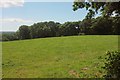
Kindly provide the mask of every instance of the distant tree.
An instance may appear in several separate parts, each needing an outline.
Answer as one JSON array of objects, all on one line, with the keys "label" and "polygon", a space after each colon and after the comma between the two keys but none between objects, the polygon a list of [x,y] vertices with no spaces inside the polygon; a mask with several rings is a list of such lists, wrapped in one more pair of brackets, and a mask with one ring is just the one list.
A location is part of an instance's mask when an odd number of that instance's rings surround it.
[{"label": "distant tree", "polygon": [[2,41],[10,41],[9,36],[8,34],[2,34]]},{"label": "distant tree", "polygon": [[93,23],[93,19],[83,19],[85,20],[81,21],[80,26],[81,33],[87,34],[91,34],[92,32],[91,31],[91,27]]},{"label": "distant tree", "polygon": [[21,39],[40,38],[50,37],[65,36],[69,36],[83,34],[91,35],[92,34],[96,35],[113,34],[120,34],[119,28],[120,22],[120,18],[118,17],[101,17],[103,16],[95,18],[89,19],[83,19],[82,21],[72,22],[66,22],[62,24],[61,24],[57,22],[50,21],[48,22],[44,22],[34,23],[34,24],[30,26],[24,25],[20,26],[18,31],[16,33],[12,34],[6,34],[2,35],[3,39],[1,40],[5,41],[9,41]]},{"label": "distant tree", "polygon": [[56,37],[54,36],[59,36],[59,29],[60,23],[56,22],[56,23],[52,21],[48,21],[50,22],[47,22],[47,26],[50,28],[51,32],[51,36]]},{"label": "distant tree", "polygon": [[11,33],[7,34],[3,33],[2,36],[2,41],[9,41],[18,40],[18,38],[16,34],[17,33]]},{"label": "distant tree", "polygon": [[113,27],[113,22],[111,18],[98,17],[98,19],[97,17],[95,21],[92,25],[92,29],[94,30],[94,34],[103,34],[101,35],[106,34],[110,34],[108,35],[113,34],[113,30],[112,25]]},{"label": "distant tree", "polygon": [[30,30],[28,26],[26,25],[22,25],[21,27],[20,25],[19,32],[19,38],[22,39],[30,39],[31,38],[30,35]]},{"label": "distant tree", "polygon": [[61,25],[60,29],[61,33],[61,35],[66,36],[68,36],[77,35],[79,32],[77,28],[78,28],[78,25],[74,24],[76,23],[70,22],[65,22],[65,23]]},{"label": "distant tree", "polygon": [[30,35],[32,39],[39,37],[37,35],[37,30],[36,32],[37,26],[35,22],[33,25],[31,25],[29,29],[30,29]]},{"label": "distant tree", "polygon": [[36,38],[49,37],[55,37],[60,35],[59,32],[59,27],[61,24],[56,22],[56,23],[52,21],[48,21],[50,22],[42,22],[36,23],[31,26],[30,27],[31,36],[32,38]]}]

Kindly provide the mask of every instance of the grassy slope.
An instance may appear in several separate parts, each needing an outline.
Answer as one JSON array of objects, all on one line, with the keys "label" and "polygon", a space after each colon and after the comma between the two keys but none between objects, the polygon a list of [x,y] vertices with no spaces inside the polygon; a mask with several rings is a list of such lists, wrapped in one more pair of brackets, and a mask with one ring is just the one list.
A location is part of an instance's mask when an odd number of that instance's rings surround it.
[{"label": "grassy slope", "polygon": [[74,36],[68,37],[50,38],[38,39],[30,40],[16,41],[10,42],[6,42],[2,43],[3,45],[3,77],[23,77],[21,78],[32,77],[39,78],[56,77],[60,78],[65,77],[79,77],[77,76],[84,77],[100,77],[102,76],[102,72],[100,70],[101,65],[102,67],[103,62],[101,59],[97,59],[101,56],[104,57],[106,52],[106,51],[110,50],[109,51],[117,50],[118,46],[118,38],[119,37],[110,35],[108,36]]}]

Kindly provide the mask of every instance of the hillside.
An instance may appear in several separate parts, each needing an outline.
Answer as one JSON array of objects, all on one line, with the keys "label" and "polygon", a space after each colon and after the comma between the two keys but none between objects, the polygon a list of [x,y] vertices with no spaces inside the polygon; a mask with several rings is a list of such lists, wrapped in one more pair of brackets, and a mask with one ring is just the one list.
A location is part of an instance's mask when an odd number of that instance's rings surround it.
[{"label": "hillside", "polygon": [[53,78],[53,77],[57,78],[84,77],[101,77],[104,73],[102,69],[100,68],[103,66],[104,58],[107,50],[108,51],[113,51],[118,49],[118,36],[111,35],[103,36],[91,36],[85,35],[87,36],[77,36],[61,37],[49,38],[45,38],[26,40],[16,41],[4,42],[2,43],[3,53],[3,64],[2,62],[3,70],[3,77],[6,78],[47,78],[49,77]]}]

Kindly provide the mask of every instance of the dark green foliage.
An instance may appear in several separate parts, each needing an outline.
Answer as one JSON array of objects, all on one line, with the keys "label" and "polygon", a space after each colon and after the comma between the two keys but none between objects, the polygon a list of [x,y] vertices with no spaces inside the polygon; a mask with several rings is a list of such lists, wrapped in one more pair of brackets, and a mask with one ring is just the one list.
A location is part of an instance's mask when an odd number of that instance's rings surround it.
[{"label": "dark green foliage", "polygon": [[2,34],[1,38],[2,37],[1,41],[9,41],[18,40],[18,35],[17,37],[16,33],[6,33],[8,32],[4,33],[6,32],[2,33]]},{"label": "dark green foliage", "polygon": [[62,37],[63,36],[68,36],[77,35],[79,31],[79,27],[78,29],[79,25],[74,22],[67,22],[65,23],[62,25],[61,25],[60,29]]},{"label": "dark green foliage", "polygon": [[80,27],[81,33],[87,34],[91,34],[92,33],[91,30],[92,23],[93,19],[85,19],[80,23]]},{"label": "dark green foliage", "polygon": [[60,23],[56,22],[56,23],[52,21],[48,21],[50,22],[46,22],[45,25],[49,28],[50,32],[51,33],[47,33],[51,35],[48,36],[56,37],[54,36],[59,36],[59,29]]},{"label": "dark green foliage", "polygon": [[22,39],[30,39],[30,31],[28,26],[24,25],[22,25],[21,27],[20,25],[19,32],[19,38]]},{"label": "dark green foliage", "polygon": [[93,25],[92,26],[94,33],[95,34],[99,34],[97,35],[104,34],[102,35],[112,34],[113,32],[112,33],[113,30],[112,25],[113,27],[113,23],[112,18],[110,18],[98,17],[95,21]]},{"label": "dark green foliage", "polygon": [[50,21],[48,22],[44,22],[34,23],[34,24],[30,26],[24,25],[20,26],[19,30],[16,33],[7,35],[2,35],[3,37],[3,39],[1,40],[6,41],[26,39],[42,38],[51,37],[65,36],[80,35],[84,35],[82,34],[87,35],[115,35],[113,34],[117,35],[120,34],[119,28],[120,24],[120,18],[118,17],[96,17],[98,18],[87,19],[83,19],[83,21],[71,22],[66,22],[62,24],[61,24],[57,22]]},{"label": "dark green foliage", "polygon": [[94,17],[96,13],[97,14],[99,10],[100,12],[103,16],[110,16],[114,14],[117,14],[115,15],[120,17],[120,2],[94,2],[91,0],[86,0],[89,2],[85,2],[85,0],[76,0],[78,1],[75,0],[73,6],[73,10],[75,11],[79,9],[86,8],[86,9],[88,12],[86,16],[87,19],[90,18]]},{"label": "dark green foliage", "polygon": [[120,76],[120,52],[117,51],[111,52],[108,51],[107,53],[107,57],[104,59],[106,59],[105,66],[103,68],[107,71],[107,75],[106,73],[105,77],[110,78],[119,78]]},{"label": "dark green foliage", "polygon": [[113,34],[117,34],[120,35],[120,17],[115,17],[113,20]]},{"label": "dark green foliage", "polygon": [[31,26],[30,27],[30,32],[31,38],[39,38],[50,37],[54,37],[59,36],[59,27],[60,23],[57,23],[56,21],[56,23],[52,21],[48,21],[50,22],[42,22],[36,23]]}]

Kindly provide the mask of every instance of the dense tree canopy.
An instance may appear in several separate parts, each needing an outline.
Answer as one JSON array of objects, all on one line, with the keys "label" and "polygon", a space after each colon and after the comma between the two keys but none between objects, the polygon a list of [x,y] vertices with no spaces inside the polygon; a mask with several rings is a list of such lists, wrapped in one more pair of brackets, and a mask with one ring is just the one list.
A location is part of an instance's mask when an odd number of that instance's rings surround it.
[{"label": "dense tree canopy", "polygon": [[60,23],[57,23],[56,21],[56,23],[52,21],[48,21],[50,22],[42,22],[36,23],[30,26],[31,38],[39,38],[48,37],[52,37],[59,36],[59,27]]},{"label": "dense tree canopy", "polygon": [[34,24],[30,26],[24,25],[20,26],[18,31],[16,33],[12,34],[4,34],[1,36],[3,36],[2,40],[4,41],[8,41],[25,39],[31,39],[38,38],[53,37],[64,36],[81,35],[83,34],[88,35],[111,35],[116,34],[116,35],[120,34],[119,28],[120,24],[120,18],[116,17],[96,17],[98,18],[86,19],[81,20],[83,21],[71,22],[66,22],[62,24],[61,24],[57,22],[50,21],[48,22],[44,22],[34,23]]},{"label": "dense tree canopy", "polygon": [[30,31],[28,26],[26,25],[22,25],[21,27],[20,25],[19,32],[19,38],[22,39],[30,39]]},{"label": "dense tree canopy", "polygon": [[93,25],[92,26],[94,33],[95,34],[106,34],[104,35],[109,34],[113,34],[113,33],[112,29],[113,31],[112,24],[113,26],[112,18],[110,18],[98,17],[95,21]]},{"label": "dense tree canopy", "polygon": [[77,35],[79,31],[78,29],[79,25],[77,24],[75,23],[77,22],[65,22],[61,27],[60,25],[61,35],[65,36],[76,35]]}]

